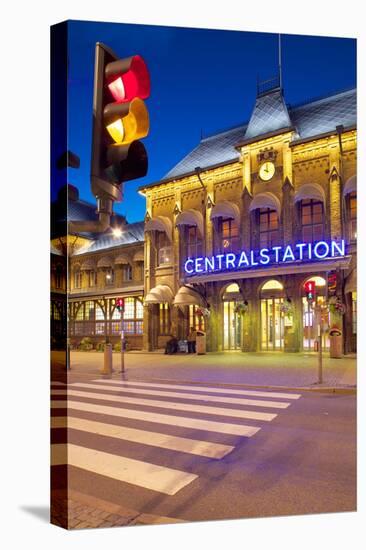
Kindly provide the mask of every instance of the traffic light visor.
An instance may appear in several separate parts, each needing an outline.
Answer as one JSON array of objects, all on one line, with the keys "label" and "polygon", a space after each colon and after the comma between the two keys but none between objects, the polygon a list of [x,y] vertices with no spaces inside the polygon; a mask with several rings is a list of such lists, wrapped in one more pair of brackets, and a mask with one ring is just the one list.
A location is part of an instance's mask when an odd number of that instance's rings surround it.
[{"label": "traffic light visor", "polygon": [[147,67],[142,57],[137,55],[130,58],[109,63],[106,68],[106,75],[108,82],[108,87],[115,101],[122,103],[128,102],[135,98],[146,99],[150,94],[150,79]]},{"label": "traffic light visor", "polygon": [[123,106],[119,106],[123,109],[118,109],[118,104],[109,106],[105,110],[105,116],[107,120],[110,119],[109,123],[107,122],[106,128],[115,143],[122,144],[127,144],[139,139],[146,137],[149,131],[149,117],[147,109],[143,101],[137,98],[132,101],[129,105],[128,110]]}]

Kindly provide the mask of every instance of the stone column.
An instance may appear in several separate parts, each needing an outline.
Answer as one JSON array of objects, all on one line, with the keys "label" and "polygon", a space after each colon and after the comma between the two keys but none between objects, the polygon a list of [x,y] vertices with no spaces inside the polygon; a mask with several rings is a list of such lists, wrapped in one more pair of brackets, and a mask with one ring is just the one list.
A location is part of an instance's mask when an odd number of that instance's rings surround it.
[{"label": "stone column", "polygon": [[341,169],[341,161],[338,141],[335,141],[330,144],[329,165],[330,170],[329,179],[330,225],[330,235],[332,240],[340,240],[342,236],[342,226],[341,203],[341,179],[340,175]]},{"label": "stone column", "polygon": [[282,205],[282,213],[281,211],[283,238],[283,244],[285,245],[294,243],[294,203],[293,199],[294,191],[293,186],[290,180],[286,176],[282,189],[283,196]]}]

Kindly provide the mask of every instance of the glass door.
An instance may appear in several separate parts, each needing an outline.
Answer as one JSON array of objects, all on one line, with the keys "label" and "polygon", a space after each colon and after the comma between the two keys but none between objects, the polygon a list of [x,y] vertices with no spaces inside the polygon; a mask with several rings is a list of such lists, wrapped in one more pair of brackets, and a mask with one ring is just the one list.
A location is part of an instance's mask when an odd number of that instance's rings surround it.
[{"label": "glass door", "polygon": [[283,298],[270,298],[261,300],[261,348],[265,351],[270,351],[283,350],[284,342],[284,321],[283,316],[280,310],[281,303],[283,302]]},{"label": "glass door", "polygon": [[224,311],[224,315],[223,338],[223,350],[234,350],[241,349],[241,315],[235,312],[236,301],[223,301]]}]

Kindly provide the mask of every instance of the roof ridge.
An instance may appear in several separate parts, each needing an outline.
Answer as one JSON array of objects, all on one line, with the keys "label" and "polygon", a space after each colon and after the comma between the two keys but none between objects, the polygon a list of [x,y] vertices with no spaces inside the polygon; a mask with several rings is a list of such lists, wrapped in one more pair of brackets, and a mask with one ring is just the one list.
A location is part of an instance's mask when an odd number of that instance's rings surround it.
[{"label": "roof ridge", "polygon": [[337,96],[341,96],[354,91],[357,92],[357,87],[353,86],[336,91],[311,98],[302,101],[297,103],[291,104],[292,103],[287,104],[288,110],[293,111],[303,106],[307,106],[311,104],[319,103],[326,100],[333,98]]}]

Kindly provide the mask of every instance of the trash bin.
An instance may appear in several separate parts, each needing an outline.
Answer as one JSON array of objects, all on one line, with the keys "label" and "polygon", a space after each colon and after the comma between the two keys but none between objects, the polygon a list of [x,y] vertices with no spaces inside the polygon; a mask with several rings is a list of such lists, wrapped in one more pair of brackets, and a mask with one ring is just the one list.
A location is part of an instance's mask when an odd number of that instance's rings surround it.
[{"label": "trash bin", "polygon": [[197,331],[196,340],[196,353],[200,355],[202,354],[206,354],[206,333],[202,331]]},{"label": "trash bin", "polygon": [[330,347],[330,357],[333,358],[341,358],[343,354],[342,353],[342,345],[343,343],[342,332],[339,328],[335,327],[334,327],[329,330]]}]

